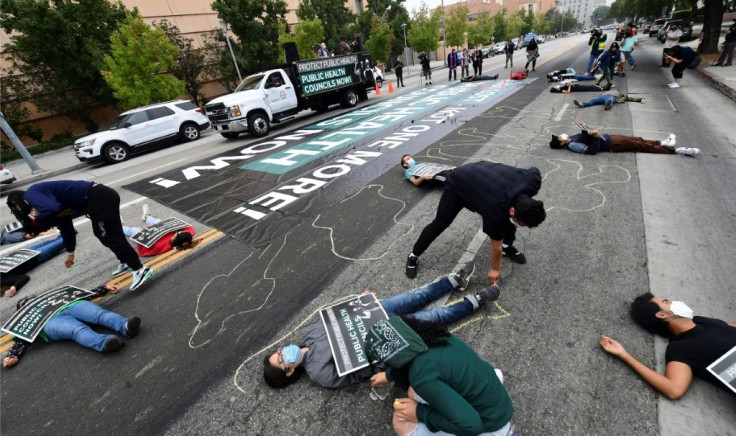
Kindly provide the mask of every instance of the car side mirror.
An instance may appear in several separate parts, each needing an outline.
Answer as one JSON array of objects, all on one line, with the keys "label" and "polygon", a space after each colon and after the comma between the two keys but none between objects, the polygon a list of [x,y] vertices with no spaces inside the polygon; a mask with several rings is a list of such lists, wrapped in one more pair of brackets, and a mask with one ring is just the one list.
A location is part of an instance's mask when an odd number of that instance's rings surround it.
[{"label": "car side mirror", "polygon": [[123,128],[127,128],[132,126],[133,125],[129,122],[127,122],[123,124]]}]

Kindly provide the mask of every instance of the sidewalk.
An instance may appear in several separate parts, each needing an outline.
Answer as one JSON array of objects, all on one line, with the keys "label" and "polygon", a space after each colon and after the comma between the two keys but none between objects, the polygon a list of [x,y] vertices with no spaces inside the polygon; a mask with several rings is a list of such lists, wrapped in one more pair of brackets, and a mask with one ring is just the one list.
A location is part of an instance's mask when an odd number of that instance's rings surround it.
[{"label": "sidewalk", "polygon": [[701,77],[713,87],[717,89],[736,103],[736,66],[723,67],[721,66],[713,66],[709,63],[702,62],[696,70]]},{"label": "sidewalk", "polygon": [[43,171],[34,174],[23,158],[7,162],[3,162],[3,166],[12,171],[17,180],[8,185],[3,185],[2,190],[4,192],[24,186],[68,172],[78,168],[88,167],[90,165],[79,161],[76,157],[71,145],[64,148],[33,156],[37,164]]}]

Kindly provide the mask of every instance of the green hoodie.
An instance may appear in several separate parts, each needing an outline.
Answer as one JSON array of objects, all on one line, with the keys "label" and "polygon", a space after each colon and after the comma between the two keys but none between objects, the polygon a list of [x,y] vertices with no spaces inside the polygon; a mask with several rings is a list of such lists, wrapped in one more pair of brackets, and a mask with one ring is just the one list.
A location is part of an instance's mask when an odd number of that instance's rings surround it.
[{"label": "green hoodie", "polygon": [[[386,331],[392,333],[393,338],[388,337],[388,342],[397,342],[393,339],[397,337],[408,346],[394,348],[394,352],[382,359],[389,367],[386,373],[388,379],[393,380],[393,372],[405,364],[409,365],[409,381],[414,390],[427,404],[418,404],[417,409],[418,421],[424,423],[431,432],[443,431],[461,436],[496,431],[505,426],[510,420],[513,413],[513,409],[510,397],[496,376],[492,366],[483,360],[462,340],[453,335],[447,338],[447,345],[428,348],[415,332],[407,333],[407,329],[412,330],[400,318],[396,317],[385,321],[383,326],[374,326],[367,338],[367,345],[375,344],[385,349],[387,336]],[[385,327],[389,324],[394,327],[393,332]],[[380,358],[383,354],[378,351],[373,355]]]}]

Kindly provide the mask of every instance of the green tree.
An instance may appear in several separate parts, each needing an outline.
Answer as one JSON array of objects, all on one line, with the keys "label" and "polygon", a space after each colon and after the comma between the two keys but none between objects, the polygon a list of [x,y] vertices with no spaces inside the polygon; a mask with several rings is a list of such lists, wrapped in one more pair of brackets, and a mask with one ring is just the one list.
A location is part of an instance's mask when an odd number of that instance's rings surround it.
[{"label": "green tree", "polygon": [[170,70],[171,74],[178,79],[184,82],[186,92],[194,103],[201,107],[204,97],[201,92],[202,84],[209,79],[207,67],[210,64],[217,61],[217,53],[195,48],[193,39],[182,36],[178,27],[170,23],[166,20],[162,20],[161,22],[155,25],[164,31],[172,44],[178,48],[178,54],[176,57],[176,63]]},{"label": "green tree", "polygon": [[416,52],[432,52],[436,51],[439,45],[441,13],[441,9],[437,8],[430,18],[427,5],[423,2],[419,9],[413,12],[413,17],[407,27],[407,38],[409,46]]},{"label": "green tree", "polygon": [[608,15],[611,8],[608,6],[602,5],[595,8],[591,15],[591,22],[596,26],[607,24],[610,20],[607,19]]},{"label": "green tree", "polygon": [[233,45],[233,49],[237,49],[238,62],[244,75],[249,75],[272,67],[277,64],[279,55],[282,50],[278,45],[279,30],[278,23],[285,22],[286,4],[283,0],[214,0],[210,7],[218,13],[218,17],[228,23],[232,32],[238,39],[238,43]]},{"label": "green tree", "polygon": [[87,130],[93,132],[98,129],[98,124],[90,117],[90,109],[95,106],[111,104],[115,101],[111,90],[100,73],[104,65],[103,58],[110,50],[110,36],[125,16],[125,8],[120,1],[95,0],[1,0],[0,5],[0,26],[10,37],[10,41],[4,48],[6,63],[10,66],[3,72],[4,80],[12,90],[12,95],[4,94],[3,99],[16,99],[20,101],[31,101],[39,110],[67,116],[83,124]]},{"label": "green tree", "polygon": [[535,15],[533,11],[531,10],[520,9],[520,16],[524,22],[524,25],[521,30],[521,33],[526,34],[533,31],[540,32],[534,28],[535,20]]},{"label": "green tree", "polygon": [[167,72],[176,65],[176,57],[179,53],[177,47],[170,42],[165,32],[160,28],[153,28],[143,21],[142,17],[136,13],[128,13],[124,22],[111,36],[112,53],[103,57],[107,68],[102,72],[103,76],[114,91],[114,95],[123,105],[131,107],[145,105],[156,102],[169,100],[183,93],[185,89],[185,83]]},{"label": "green tree", "polygon": [[493,18],[496,40],[499,41],[503,41],[512,38],[509,34],[508,24],[506,20],[507,10],[508,9],[504,8],[495,14]]},{"label": "green tree", "polygon": [[445,31],[447,47],[454,47],[463,45],[465,41],[465,37],[464,33],[468,31],[467,14],[468,16],[468,7],[463,3],[461,4],[457,4],[450,8],[450,10],[445,22],[446,29]]},{"label": "green tree", "polygon": [[347,33],[348,25],[355,21],[355,16],[345,5],[345,0],[302,0],[298,7],[296,12],[301,24],[305,20],[319,21],[323,29],[323,38],[329,48],[335,49],[336,53],[340,53],[338,49],[341,37],[345,36],[347,39]]},{"label": "green tree", "polygon": [[391,56],[391,44],[395,38],[388,24],[380,20],[377,16],[373,16],[372,23],[371,36],[365,43],[365,47],[371,54],[372,59],[374,62],[379,60],[388,61]]},{"label": "green tree", "polygon": [[470,46],[483,45],[487,45],[491,43],[492,36],[496,39],[493,16],[489,13],[485,11],[480,13],[475,21],[469,24],[468,29],[468,41]]},{"label": "green tree", "polygon": [[295,26],[295,41],[297,45],[301,59],[312,59],[317,57],[317,49],[321,43],[321,42],[325,40],[325,31],[320,20],[315,19],[302,21]]},{"label": "green tree", "polygon": [[[203,34],[203,51],[210,53],[212,61],[205,66],[206,71],[205,75],[210,78],[215,79],[229,92],[233,92],[239,83],[239,79],[233,61],[231,54],[223,36],[221,30],[217,29]],[[239,53],[240,47],[237,41],[232,41],[234,52]]]}]

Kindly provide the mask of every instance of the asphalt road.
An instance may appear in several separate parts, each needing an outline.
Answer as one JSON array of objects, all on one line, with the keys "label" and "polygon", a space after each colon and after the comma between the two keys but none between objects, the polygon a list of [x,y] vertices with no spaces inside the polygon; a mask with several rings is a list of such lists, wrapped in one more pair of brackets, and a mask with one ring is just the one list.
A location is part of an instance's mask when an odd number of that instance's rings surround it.
[{"label": "asphalt road", "polygon": [[[525,434],[709,434],[736,434],[736,402],[699,380],[681,402],[662,400],[623,363],[601,351],[597,343],[600,334],[610,334],[648,365],[662,364],[664,341],[655,341],[628,318],[627,307],[633,297],[647,291],[685,301],[699,314],[734,321],[734,219],[736,212],[734,171],[733,104],[688,73],[680,90],[666,89],[667,73],[654,66],[661,47],[648,42],[637,51],[639,68],[615,84],[623,90],[647,94],[648,105],[628,103],[605,112],[601,107],[575,109],[571,100],[593,94],[550,95],[543,74],[555,68],[585,65],[585,37],[579,36],[543,44],[535,81],[472,117],[456,116],[454,131],[413,152],[416,160],[455,164],[484,160],[538,167],[545,178],[538,198],[545,202],[549,218],[540,228],[519,230],[517,246],[527,254],[526,266],[503,261],[502,298],[456,326],[454,331],[503,372],[515,409],[513,420]],[[284,343],[298,341],[300,327],[319,320],[318,308],[368,288],[385,297],[409,290],[448,273],[470,257],[479,265],[470,292],[483,289],[489,262],[489,242],[480,233],[480,217],[465,211],[421,258],[419,277],[413,281],[404,276],[404,260],[420,231],[433,216],[440,193],[406,184],[398,166],[391,166],[356,190],[259,250],[227,235],[158,270],[153,281],[135,294],[124,291],[101,302],[106,308],[143,319],[141,334],[116,355],[103,355],[72,344],[34,344],[17,368],[2,371],[1,433],[6,434],[254,434],[283,433],[312,435],[391,434],[391,396],[384,402],[370,400],[368,383],[337,391],[319,389],[305,379],[283,391],[272,391],[261,381],[262,356]],[[167,149],[115,166],[92,167],[63,178],[92,178],[120,190],[125,222],[140,220],[139,206],[147,201],[159,217],[177,216],[192,221],[174,209],[119,188],[254,142],[246,137],[232,143],[210,135],[196,143]],[[572,122],[581,119],[608,132],[663,138],[674,131],[680,145],[701,147],[703,153],[696,159],[657,155],[611,154],[584,156],[548,148],[550,133],[575,132]],[[35,269],[25,294],[67,283],[89,288],[107,279],[117,262],[92,236],[88,224],[80,223],[76,266],[67,272],[57,258]],[[286,130],[347,113],[335,111],[283,126]],[[506,74],[499,57],[486,60],[485,72]],[[14,300],[3,299],[2,320],[10,317]],[[444,71],[435,71],[435,84],[444,84]],[[199,234],[209,231],[207,224],[193,222]],[[411,83],[401,94],[420,89]],[[378,102],[396,97],[384,92]]]}]

